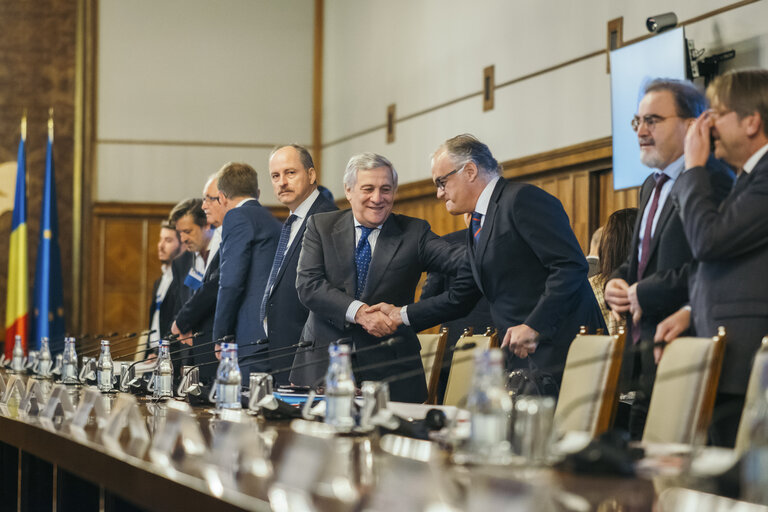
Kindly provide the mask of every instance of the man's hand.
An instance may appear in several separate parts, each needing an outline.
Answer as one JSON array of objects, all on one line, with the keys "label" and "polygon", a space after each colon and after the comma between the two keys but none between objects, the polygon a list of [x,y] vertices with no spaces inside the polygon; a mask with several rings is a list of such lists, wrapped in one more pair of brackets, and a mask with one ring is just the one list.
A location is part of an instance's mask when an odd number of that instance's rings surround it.
[{"label": "man's hand", "polygon": [[524,358],[535,351],[537,347],[537,343],[536,339],[539,333],[525,324],[521,324],[516,326],[508,328],[502,343],[501,348],[508,347],[518,358]]},{"label": "man's hand", "polygon": [[217,360],[221,360],[221,345],[217,343],[215,344],[214,345],[214,354]]},{"label": "man's hand", "polygon": [[153,360],[156,359],[157,355],[155,352],[152,352],[147,356],[146,361],[148,362]]},{"label": "man's hand", "polygon": [[640,306],[637,294],[637,283],[635,283],[629,287],[627,291],[627,297],[630,303],[629,310],[632,316],[632,320],[634,325],[639,325],[640,320],[642,317],[642,307]]},{"label": "man's hand", "polygon": [[401,313],[401,307],[397,307],[391,304],[385,303],[382,302],[367,308],[367,312],[380,311],[388,316],[393,325],[395,329],[403,324]]},{"label": "man's hand", "polygon": [[612,311],[614,317],[618,320],[621,318],[621,314],[630,311],[630,303],[628,295],[629,284],[624,280],[619,278],[615,278],[608,281],[605,289],[604,296],[606,303]]},{"label": "man's hand", "polygon": [[175,335],[181,335],[180,330],[177,325],[176,321],[174,321],[171,327],[171,333]]},{"label": "man's hand", "polygon": [[709,157],[711,142],[711,131],[713,122],[709,111],[705,111],[688,128],[684,143],[685,169],[689,169],[694,167],[705,166]]},{"label": "man's hand", "polygon": [[[668,317],[658,324],[654,339],[655,342],[663,342],[670,343],[676,339],[682,333],[689,328],[691,311],[687,308],[682,308]],[[654,346],[654,359],[658,365],[663,353],[664,345]]]},{"label": "man's hand", "polygon": [[360,325],[370,334],[376,337],[382,337],[390,334],[394,332],[396,327],[392,322],[387,314],[382,311],[375,310],[369,312],[367,306],[361,306],[358,310],[355,316],[355,323]]},{"label": "man's hand", "polygon": [[180,343],[190,346],[193,346],[193,337],[194,333],[190,331],[190,332],[182,334],[177,338]]}]

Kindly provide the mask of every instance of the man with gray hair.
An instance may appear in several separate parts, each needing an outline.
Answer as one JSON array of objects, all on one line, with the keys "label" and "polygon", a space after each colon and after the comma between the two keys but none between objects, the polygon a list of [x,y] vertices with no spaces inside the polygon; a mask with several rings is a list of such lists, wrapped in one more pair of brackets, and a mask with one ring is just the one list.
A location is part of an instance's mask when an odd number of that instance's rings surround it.
[{"label": "man with gray hair", "polygon": [[[234,335],[237,343],[250,352],[254,350],[250,344],[266,336],[258,315],[280,234],[280,224],[258,201],[259,192],[257,172],[249,165],[241,163],[228,163],[221,168],[216,177],[220,204],[227,210],[222,223],[222,238],[220,248],[219,286],[212,338],[216,340],[228,335]],[[257,361],[250,364],[252,371],[269,371],[269,364]],[[246,355],[242,348],[238,356]]]},{"label": "man with gray hair", "polygon": [[[310,350],[297,353],[290,379],[294,384],[315,385],[327,371],[328,344],[342,338],[350,338],[356,350],[377,345],[395,329],[392,322],[382,311],[372,311],[369,305],[382,302],[403,304],[413,300],[417,284],[423,271],[435,271],[455,275],[463,260],[463,248],[457,250],[433,233],[426,221],[391,213],[397,186],[397,172],[385,157],[371,153],[364,153],[351,157],[344,175],[345,193],[352,210],[316,214],[308,219],[298,266],[296,285],[300,301],[310,310],[301,338],[314,344]],[[420,347],[416,333],[406,326],[400,326],[394,334],[400,340],[395,344],[361,352],[353,356],[353,370],[358,381],[377,380],[410,372],[412,376],[390,382],[390,395],[394,401],[424,402],[427,393],[421,360],[418,356]],[[359,371],[360,367],[379,362],[390,362],[383,367]],[[299,368],[310,361],[316,363]]]},{"label": "man with gray hair", "polygon": [[448,140],[437,149],[432,159],[432,176],[438,199],[444,200],[448,212],[455,215],[472,213],[466,247],[468,258],[451,289],[441,295],[401,308],[381,307],[394,323],[406,322],[418,331],[448,319],[465,315],[483,294],[489,301],[494,325],[505,330],[501,348],[508,347],[515,357],[509,357],[508,368],[528,368],[528,355],[543,370],[550,372],[559,383],[569,346],[582,325],[592,329],[605,326],[599,307],[587,279],[588,266],[562,205],[557,199],[539,188],[525,183],[507,181],[500,176],[501,169],[487,146],[471,135],[463,134]]}]

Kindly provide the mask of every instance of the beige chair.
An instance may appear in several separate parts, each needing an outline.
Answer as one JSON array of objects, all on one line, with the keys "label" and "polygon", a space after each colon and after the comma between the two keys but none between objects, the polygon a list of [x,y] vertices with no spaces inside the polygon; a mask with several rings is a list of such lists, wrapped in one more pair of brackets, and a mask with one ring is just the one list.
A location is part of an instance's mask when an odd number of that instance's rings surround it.
[{"label": "beige chair", "polygon": [[438,334],[418,334],[418,338],[421,345],[421,356],[424,369],[428,393],[427,404],[436,404],[437,389],[448,333],[448,329],[444,327]]},{"label": "beige chair", "polygon": [[760,369],[765,367],[768,356],[768,336],[763,338],[761,347],[756,353],[746,392],[745,403],[740,421],[735,444],[735,449],[737,453],[741,454],[749,447],[750,419],[747,413],[751,408],[754,401],[760,391],[760,377],[759,373]]},{"label": "beige chair", "polygon": [[689,444],[699,440],[699,435],[704,435],[711,419],[722,363],[725,346],[725,330],[721,326],[718,336],[711,338],[695,338],[689,337],[679,338],[667,345],[658,367],[643,436],[643,443],[682,443]]},{"label": "beige chair", "polygon": [[611,428],[618,400],[617,388],[625,340],[623,328],[616,336],[579,334],[571,344],[567,357],[554,418],[556,431],[561,435],[569,431],[588,432],[593,438]]},{"label": "beige chair", "polygon": [[[470,388],[474,371],[473,350],[454,352],[450,368],[449,376],[443,401],[443,405],[450,405],[457,406],[462,403]],[[498,337],[495,329],[489,327],[483,335],[474,335],[471,328],[467,328],[457,342],[455,347],[461,347],[469,343],[475,343],[475,349],[497,348],[499,344]]]}]

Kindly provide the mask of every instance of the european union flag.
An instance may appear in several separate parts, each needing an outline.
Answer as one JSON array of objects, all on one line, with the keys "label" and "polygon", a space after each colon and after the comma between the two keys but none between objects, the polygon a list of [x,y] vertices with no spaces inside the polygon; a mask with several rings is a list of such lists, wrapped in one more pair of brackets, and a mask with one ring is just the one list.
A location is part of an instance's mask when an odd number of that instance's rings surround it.
[{"label": "european union flag", "polygon": [[60,250],[58,240],[58,222],[55,187],[53,153],[53,120],[51,116],[48,123],[48,138],[40,230],[35,279],[34,299],[33,342],[35,347],[39,349],[41,337],[48,337],[51,341],[50,346],[52,353],[63,349],[63,338],[65,331],[63,304],[63,292]]}]

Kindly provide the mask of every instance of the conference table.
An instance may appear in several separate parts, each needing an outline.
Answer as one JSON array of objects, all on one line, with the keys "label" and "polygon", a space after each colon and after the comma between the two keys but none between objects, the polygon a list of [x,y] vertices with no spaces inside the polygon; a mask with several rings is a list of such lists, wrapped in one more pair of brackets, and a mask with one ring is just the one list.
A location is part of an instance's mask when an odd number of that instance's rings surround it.
[{"label": "conference table", "polygon": [[[12,376],[0,369],[4,399],[0,411],[0,510],[314,510],[423,510],[437,503],[444,505],[439,510],[486,510],[492,506],[523,510],[652,510],[662,489],[691,483],[680,475],[650,478],[575,474],[544,465],[516,464],[497,466],[453,464],[449,451],[433,442],[371,432],[351,435],[333,435],[323,423],[300,420],[268,420],[241,410],[217,414],[207,406],[190,406],[175,399],[162,402],[121,393],[102,394],[87,386],[62,386],[24,376]],[[8,388],[12,379],[17,390],[27,389],[26,401]]]}]

